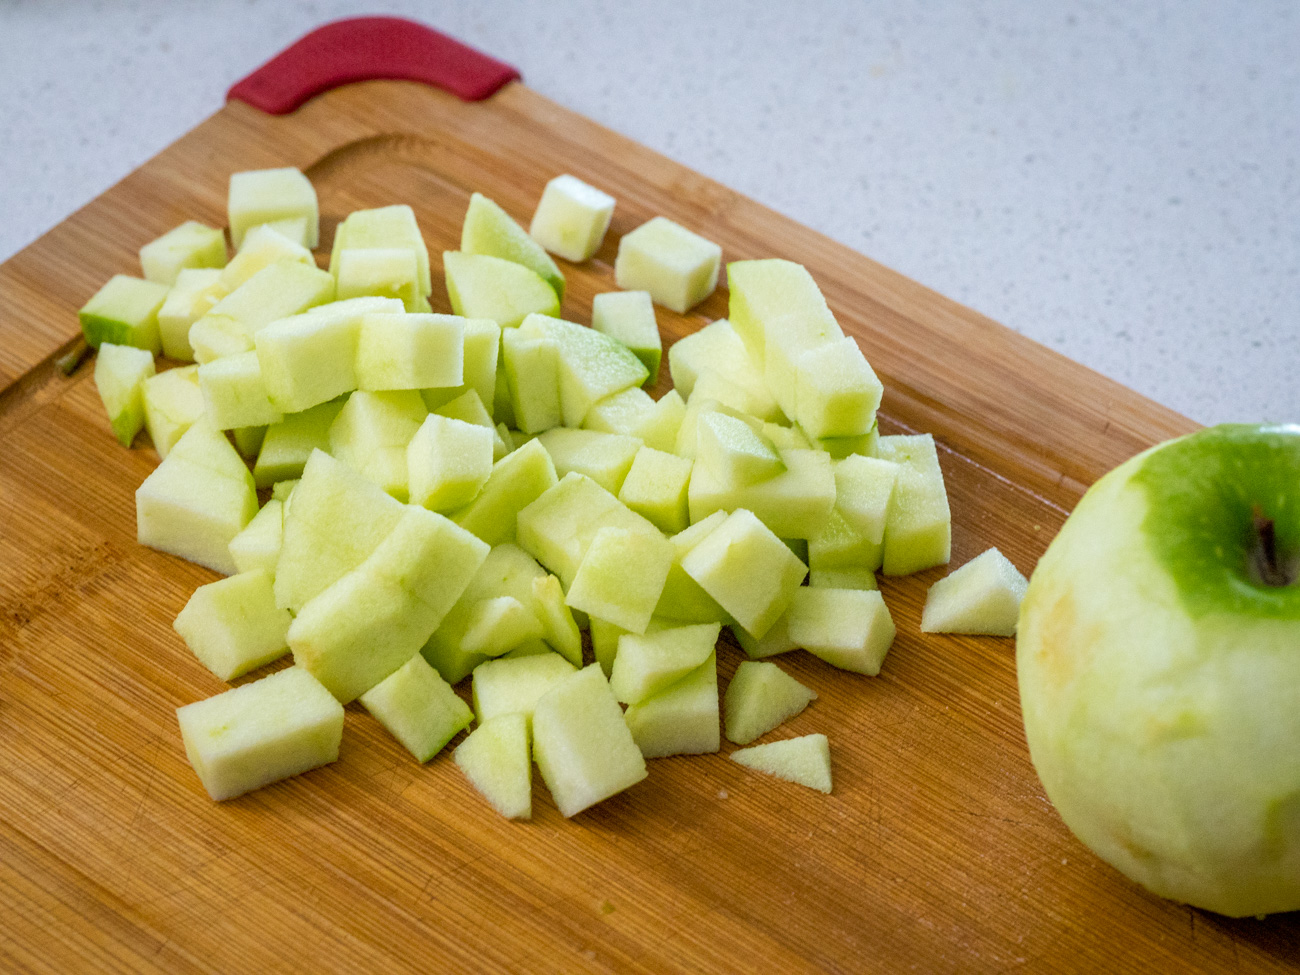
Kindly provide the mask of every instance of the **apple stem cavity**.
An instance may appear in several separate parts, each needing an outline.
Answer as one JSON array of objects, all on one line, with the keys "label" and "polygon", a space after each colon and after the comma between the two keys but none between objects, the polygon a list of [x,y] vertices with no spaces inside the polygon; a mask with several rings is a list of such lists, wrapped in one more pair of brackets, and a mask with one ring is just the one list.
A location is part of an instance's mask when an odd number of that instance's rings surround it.
[{"label": "apple stem cavity", "polygon": [[1264,516],[1259,506],[1255,505],[1252,516],[1254,543],[1250,551],[1250,565],[1253,576],[1261,584],[1273,587],[1286,587],[1295,583],[1297,575],[1296,560],[1288,560],[1289,564],[1284,564],[1278,553],[1274,520]]}]

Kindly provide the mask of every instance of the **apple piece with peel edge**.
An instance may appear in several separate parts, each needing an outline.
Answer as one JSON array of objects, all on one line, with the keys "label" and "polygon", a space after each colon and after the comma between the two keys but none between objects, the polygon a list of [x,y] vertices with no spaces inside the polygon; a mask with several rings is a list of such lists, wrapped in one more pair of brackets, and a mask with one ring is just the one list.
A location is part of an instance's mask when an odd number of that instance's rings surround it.
[{"label": "apple piece with peel edge", "polygon": [[1162,896],[1233,917],[1300,910],[1300,572],[1300,426],[1223,425],[1159,445],[1111,471],[1088,491],[1036,567],[1021,607],[1016,651],[1021,702],[1031,756],[1048,796],[1076,836],[1112,866]]}]

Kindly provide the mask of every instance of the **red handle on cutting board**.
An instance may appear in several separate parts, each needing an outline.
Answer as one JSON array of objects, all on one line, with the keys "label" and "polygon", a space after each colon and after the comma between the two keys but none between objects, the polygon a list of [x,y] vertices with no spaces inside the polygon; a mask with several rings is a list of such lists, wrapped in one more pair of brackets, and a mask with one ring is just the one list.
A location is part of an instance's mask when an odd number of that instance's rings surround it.
[{"label": "red handle on cutting board", "polygon": [[237,99],[271,114],[287,114],[317,94],[350,82],[379,79],[419,81],[445,90],[466,101],[484,100],[509,81],[521,78],[518,70],[422,24],[398,17],[358,17],[329,23],[311,32],[230,88],[226,99]]}]

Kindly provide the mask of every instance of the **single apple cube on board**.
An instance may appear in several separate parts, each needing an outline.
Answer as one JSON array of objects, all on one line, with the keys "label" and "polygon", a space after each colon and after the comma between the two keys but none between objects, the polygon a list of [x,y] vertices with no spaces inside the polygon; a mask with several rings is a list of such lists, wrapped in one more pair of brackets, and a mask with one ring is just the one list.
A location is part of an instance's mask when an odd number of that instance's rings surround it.
[{"label": "single apple cube on board", "polygon": [[455,750],[454,759],[475,789],[483,795],[497,812],[508,819],[531,819],[531,760],[528,723],[523,714],[513,712],[500,714],[483,721]]},{"label": "single apple cube on board", "polygon": [[828,738],[822,734],[813,734],[737,750],[730,755],[731,759],[749,768],[828,794],[832,792],[832,778]]},{"label": "single apple cube on board", "polygon": [[684,677],[662,690],[629,707],[623,716],[644,759],[659,758],[673,755],[716,753],[720,747],[719,701],[715,652],[710,654],[705,662]]},{"label": "single apple cube on board", "polygon": [[524,334],[521,329],[506,329],[502,335],[502,362],[506,388],[515,423],[524,433],[538,433],[559,426],[562,421],[559,380],[559,345],[554,339]]},{"label": "single apple cube on board", "polygon": [[874,590],[878,590],[878,583],[873,569],[859,568],[810,568],[809,577],[809,586],[815,588]]},{"label": "single apple cube on board", "polygon": [[547,281],[528,267],[495,256],[467,254],[459,251],[448,251],[443,254],[444,271],[448,296],[454,312],[464,317],[491,319],[503,328],[517,327],[530,314],[559,315],[560,304],[555,291]]},{"label": "single apple cube on board", "polygon": [[800,648],[798,644],[790,638],[788,626],[789,609],[769,629],[761,639],[754,638],[742,627],[733,623],[729,628],[740,646],[751,660],[760,660]]},{"label": "single apple cube on board", "polygon": [[291,667],[261,679],[207,699],[176,709],[187,756],[211,798],[218,801],[228,799],[337,760],[344,722],[344,709],[316,679],[298,667]]},{"label": "single apple cube on board", "polygon": [[278,561],[283,539],[283,501],[272,498],[267,502],[242,531],[233,538],[227,547],[239,573],[263,570],[273,579]]},{"label": "single apple cube on board", "polygon": [[162,350],[157,316],[167,296],[168,289],[166,285],[119,274],[114,276],[80,309],[79,316],[84,337],[89,345],[96,348],[105,343],[130,346],[147,350],[156,355]]},{"label": "single apple cube on board", "polygon": [[795,594],[787,614],[787,625],[790,637],[794,642],[833,666],[869,676],[877,675],[895,636],[895,625],[879,591],[872,590],[803,587]]},{"label": "single apple cube on board", "polygon": [[283,415],[271,405],[256,352],[248,351],[202,364],[198,369],[199,385],[204,397],[205,411],[210,422],[218,429],[228,430],[240,427],[259,426],[277,423],[283,419]]},{"label": "single apple cube on board", "polygon": [[530,607],[543,626],[545,642],[563,657],[576,666],[580,666],[582,661],[582,643],[581,634],[571,610],[565,601],[565,594],[557,576],[548,574],[533,578],[531,585],[533,600]]},{"label": "single apple cube on board", "polygon": [[949,562],[951,546],[951,514],[933,436],[924,434],[912,436],[901,435],[881,437],[878,451],[880,458],[900,464],[886,522],[882,568],[886,575],[904,575]]},{"label": "single apple cube on board", "polygon": [[472,502],[491,475],[493,464],[493,433],[488,428],[431,413],[424,420],[407,446],[407,461],[409,501],[432,510],[448,512]]},{"label": "single apple cube on board", "polygon": [[699,416],[696,429],[696,463],[706,465],[715,479],[725,489],[735,490],[762,481],[771,479],[785,470],[785,464],[771,442],[742,419],[719,411],[708,411]]},{"label": "single apple cube on board", "polygon": [[628,633],[621,636],[610,679],[610,688],[621,703],[638,704],[678,682],[703,664],[713,653],[721,627],[718,623],[667,627],[643,635]]},{"label": "single apple cube on board", "polygon": [[456,316],[428,314],[389,314],[363,315],[359,337],[357,367],[358,388],[364,391],[413,390],[433,387],[458,388],[463,380],[464,320]]},{"label": "single apple cube on board", "polygon": [[766,420],[775,420],[782,414],[764,381],[762,358],[754,359],[728,319],[718,319],[696,332],[686,336],[674,343],[668,354],[670,372],[674,386],[682,396],[689,399],[698,380],[707,373],[713,373],[745,391],[749,398],[753,415]]},{"label": "single apple cube on board", "polygon": [[539,640],[544,631],[536,617],[521,601],[509,594],[481,600],[471,609],[461,641],[461,648],[464,653],[485,657],[498,657],[524,644]]},{"label": "single apple cube on board", "polygon": [[642,444],[634,438],[588,430],[557,427],[540,434],[536,440],[543,445],[551,456],[558,476],[562,478],[570,472],[577,472],[590,478],[613,495],[618,493]]},{"label": "single apple cube on board", "polygon": [[646,366],[648,373],[647,382],[652,382],[658,377],[662,354],[662,343],[650,294],[645,291],[623,291],[597,294],[593,299],[592,328],[610,336],[629,348]]},{"label": "single apple cube on board", "polygon": [[420,294],[417,255],[410,248],[392,248],[356,249],[344,248],[339,255],[337,269],[337,295],[340,300],[365,296],[376,296],[401,300],[407,312],[422,311],[423,295]]},{"label": "single apple cube on board", "polygon": [[429,413],[416,390],[382,392],[358,391],[351,395],[330,428],[330,452],[338,459],[381,487],[388,493],[404,503],[408,497],[407,453],[409,444]]},{"label": "single apple cube on board", "polygon": [[285,415],[281,421],[268,426],[254,468],[255,481],[258,488],[266,488],[276,483],[301,477],[305,465],[313,450],[329,451],[329,429],[344,405],[343,400],[334,400],[300,412]]},{"label": "single apple cube on board", "polygon": [[394,248],[403,247],[415,251],[421,295],[428,295],[432,292],[428,252],[412,208],[408,205],[393,205],[374,209],[354,211],[336,228],[329,270],[332,275],[337,275],[339,256],[343,249]]},{"label": "single apple cube on board", "polygon": [[756,637],[761,638],[784,611],[807,573],[806,567],[773,532],[748,510],[740,509],[729,515],[726,521],[711,532],[681,560],[682,568],[737,622]]},{"label": "single apple cube on board", "polygon": [[524,266],[535,272],[553,288],[558,300],[562,301],[565,293],[565,280],[555,263],[540,244],[536,241],[494,201],[476,192],[472,196],[463,222],[460,249],[464,254],[493,256]]},{"label": "single apple cube on board", "polygon": [[187,221],[141,248],[139,257],[145,279],[171,287],[176,281],[180,272],[185,269],[222,269],[227,261],[226,243],[222,231],[195,221]]},{"label": "single apple cube on board", "polygon": [[545,653],[511,659],[490,660],[477,666],[473,673],[473,699],[477,720],[482,723],[502,714],[520,712],[530,722],[537,701],[555,684],[576,672],[576,666],[555,653]]},{"label": "single apple cube on board", "polygon": [[172,447],[204,412],[204,400],[198,381],[196,365],[168,370],[146,379],[141,386],[146,429],[160,457],[165,459]]},{"label": "single apple cube on board", "polygon": [[633,511],[643,516],[666,534],[679,533],[689,526],[687,493],[693,461],[644,446],[638,450],[618,492],[618,498]]},{"label": "single apple cube on board", "polygon": [[620,289],[630,291],[643,290],[648,292],[656,303],[682,314],[712,294],[716,287],[721,258],[721,247],[664,217],[656,217],[621,238],[615,264],[615,280]]},{"label": "single apple cube on board", "polygon": [[559,482],[549,454],[543,446],[535,441],[530,441],[495,463],[491,473],[478,495],[469,505],[450,514],[453,521],[492,545],[515,539],[517,514]]},{"label": "single apple cube on board", "polygon": [[921,624],[921,632],[978,634],[1013,636],[1016,632],[1020,606],[1029,582],[1003,554],[993,547],[933,584],[927,593]]},{"label": "single apple cube on board", "polygon": [[880,567],[883,553],[883,543],[871,543],[865,536],[849,525],[836,508],[832,513],[823,529],[808,541],[810,568],[825,569],[849,569],[873,572]]},{"label": "single apple cube on board", "polygon": [[674,560],[655,612],[656,617],[679,622],[700,623],[715,622],[725,624],[731,622],[731,618],[722,608],[682,567],[682,559],[711,532],[727,520],[726,512],[716,513],[670,537],[669,542],[674,546]]},{"label": "single apple cube on board", "polygon": [[288,652],[286,637],[292,618],[288,611],[275,606],[272,576],[264,570],[259,569],[242,573],[199,587],[174,621],[174,628],[197,658],[220,679],[230,681],[277,659]]},{"label": "single apple cube on board", "polygon": [[594,664],[558,682],[536,702],[532,724],[535,761],[560,811],[567,819],[646,778],[645,762],[625,722],[623,714],[599,666]]},{"label": "single apple cube on board", "polygon": [[891,498],[898,475],[898,467],[895,463],[877,458],[855,454],[844,458],[833,465],[836,484],[836,508],[847,523],[873,543],[882,543]]},{"label": "single apple cube on board", "polygon": [[631,387],[642,385],[648,374],[644,365],[631,350],[616,340],[593,329],[546,315],[529,315],[519,327],[531,337],[551,338],[558,346],[561,409],[565,425],[578,428],[594,404],[612,394]]},{"label": "single apple cube on board", "polygon": [[316,193],[310,181],[299,169],[289,167],[233,173],[230,178],[228,201],[228,221],[233,245],[240,248],[248,229],[273,221],[299,217],[308,221],[307,247],[317,247],[319,235],[319,213]]},{"label": "single apple cube on board", "polygon": [[421,763],[427,763],[459,732],[470,724],[474,714],[417,651],[408,662],[360,696],[361,704]]},{"label": "single apple cube on board", "polygon": [[248,232],[236,254],[221,272],[220,280],[223,287],[232,293],[263,270],[279,264],[298,263],[315,271],[316,267],[310,250],[287,238],[267,225],[258,225]]},{"label": "single apple cube on board", "polygon": [[157,315],[163,355],[184,362],[194,361],[194,352],[188,337],[191,327],[217,304],[226,293],[220,284],[220,271],[216,269],[185,269],[180,272]]},{"label": "single apple cube on board", "polygon": [[566,173],[554,178],[547,183],[532,219],[529,230],[530,236],[548,251],[572,262],[579,263],[589,260],[599,249],[607,231],[616,203],[613,197]]},{"label": "single apple cube on board", "polygon": [[145,423],[143,392],[145,381],[156,374],[153,354],[144,349],[105,343],[100,346],[96,359],[94,378],[97,390],[103,403],[115,436],[124,447],[129,447]]},{"label": "single apple cube on board", "polygon": [[461,319],[463,334],[462,370],[462,384],[454,387],[434,387],[421,391],[427,406],[433,411],[470,390],[474,390],[483,404],[494,402],[497,382],[497,369],[502,336],[501,327],[495,322],[488,319],[467,319]]},{"label": "single apple cube on board", "polygon": [[673,547],[655,529],[650,532],[627,528],[605,527],[596,532],[587,549],[567,594],[567,605],[619,626],[633,633],[644,633],[660,597],[674,554]]},{"label": "single apple cube on board", "polygon": [[723,705],[726,738],[734,743],[744,745],[760,737],[801,712],[818,695],[770,662],[749,660],[740,663],[727,689]]}]

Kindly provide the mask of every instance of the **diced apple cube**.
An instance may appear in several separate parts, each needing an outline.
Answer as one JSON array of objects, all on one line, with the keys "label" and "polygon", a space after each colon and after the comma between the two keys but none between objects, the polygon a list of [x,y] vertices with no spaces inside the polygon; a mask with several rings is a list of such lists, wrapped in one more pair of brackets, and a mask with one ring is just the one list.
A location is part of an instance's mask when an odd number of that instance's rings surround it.
[{"label": "diced apple cube", "polygon": [[822,530],[809,540],[809,565],[818,569],[849,569],[872,571],[880,567],[883,550],[882,544],[870,542],[867,537],[850,526],[836,508],[832,513]]},{"label": "diced apple cube", "polygon": [[678,533],[687,528],[689,524],[687,493],[693,463],[688,459],[643,446],[637,452],[618,492],[618,498],[633,511],[643,516],[666,534]]},{"label": "diced apple cube", "polygon": [[429,414],[407,446],[407,463],[410,503],[445,512],[464,506],[473,500],[491,475],[493,464],[492,456],[493,440],[492,431],[486,428],[436,414]]},{"label": "diced apple cube", "polygon": [[545,250],[578,264],[589,260],[600,247],[609,225],[616,203],[613,197],[566,173],[554,178],[547,183],[530,224],[529,233]]},{"label": "diced apple cube", "polygon": [[762,432],[780,452],[789,449],[808,449],[814,446],[810,440],[795,426],[790,427],[768,422],[763,424]]},{"label": "diced apple cube", "polygon": [[726,691],[723,706],[726,738],[734,743],[744,745],[760,737],[801,712],[818,696],[813,690],[800,683],[771,662],[750,660],[740,663]]},{"label": "diced apple cube", "polygon": [[239,574],[263,569],[273,580],[283,540],[283,502],[273,498],[268,501],[246,526],[229,542],[228,550]]},{"label": "diced apple cube", "polygon": [[789,609],[786,610],[760,639],[753,638],[743,627],[733,623],[729,628],[737,641],[751,660],[759,660],[791,651],[800,648],[798,644],[790,638],[788,627]]},{"label": "diced apple cube", "polygon": [[853,437],[867,434],[875,423],[876,412],[883,394],[883,387],[853,338],[847,337],[811,349],[798,358],[795,365],[797,421],[809,436],[816,438]]},{"label": "diced apple cube", "polygon": [[837,668],[873,676],[877,675],[895,636],[895,626],[879,591],[871,590],[803,587],[795,594],[786,617],[791,640]]},{"label": "diced apple cube", "polygon": [[96,348],[105,343],[143,348],[156,356],[162,349],[157,317],[169,290],[166,285],[119,274],[114,276],[80,309],[79,316],[86,343]]},{"label": "diced apple cube", "polygon": [[416,253],[408,248],[389,248],[357,249],[344,248],[339,255],[337,270],[337,295],[340,300],[364,296],[377,296],[401,300],[407,312],[422,311],[423,296],[420,292]]},{"label": "diced apple cube", "polygon": [[443,253],[445,278],[449,298],[454,312],[465,317],[491,319],[504,328],[515,328],[530,314],[559,315],[560,304],[554,289],[546,280],[528,267],[495,256],[467,254],[456,250]]},{"label": "diced apple cube", "polygon": [[330,275],[309,263],[281,262],[262,268],[220,300],[192,326],[188,338],[200,361],[211,361],[224,355],[253,349],[253,335],[272,322],[332,302],[335,296],[334,280]]},{"label": "diced apple cube", "polygon": [[319,230],[319,214],[316,192],[307,177],[298,168],[282,168],[240,172],[231,174],[228,199],[228,219],[233,245],[240,248],[246,232],[259,225],[284,219],[301,217],[307,221],[307,246],[314,248],[318,244]]},{"label": "diced apple cube", "polygon": [[719,711],[716,654],[712,652],[705,662],[677,682],[627,709],[624,718],[644,758],[650,759],[685,754],[705,754],[717,752],[720,748]]},{"label": "diced apple cube", "polygon": [[540,443],[531,441],[497,461],[478,495],[469,505],[452,513],[451,519],[491,545],[515,539],[517,514],[541,496],[558,481],[550,455]]},{"label": "diced apple cube", "polygon": [[409,497],[407,461],[408,446],[428,415],[424,402],[416,390],[396,390],[384,392],[356,392],[350,396],[330,428],[330,449],[335,457],[378,485],[401,502]]},{"label": "diced apple cube", "polygon": [[420,295],[429,295],[432,290],[428,251],[410,205],[394,205],[373,209],[354,211],[335,229],[329,272],[337,276],[340,253],[345,249],[392,248],[403,247],[414,251],[416,256]]},{"label": "diced apple cube", "polygon": [[577,472],[590,478],[610,493],[616,495],[625,479],[642,444],[634,438],[588,430],[556,427],[542,433],[537,439],[547,450],[554,462],[557,475],[562,478],[571,472]]},{"label": "diced apple cube", "polygon": [[721,259],[721,247],[664,217],[656,217],[625,235],[620,241],[615,266],[615,280],[620,289],[631,291],[642,290],[649,292],[655,302],[679,313],[684,313],[713,293],[716,287]]},{"label": "diced apple cube", "polygon": [[236,254],[221,272],[220,283],[229,292],[233,292],[263,270],[279,264],[293,263],[302,265],[312,270],[316,269],[310,250],[279,233],[268,225],[259,225],[252,228],[245,237]]},{"label": "diced apple cube", "polygon": [[540,654],[511,659],[490,660],[478,665],[473,672],[473,696],[475,713],[479,722],[484,723],[502,714],[521,713],[530,722],[537,701],[555,684],[576,672],[576,666],[551,651]]},{"label": "diced apple cube", "polygon": [[[679,339],[668,351],[669,364],[674,386],[683,397],[690,398],[698,380],[707,374],[714,374],[743,391],[749,405],[742,410],[764,420],[777,420],[782,414],[764,381],[761,357],[755,361],[728,319],[718,319],[698,331]],[[791,446],[810,446],[805,443]]]},{"label": "diced apple cube", "polygon": [[878,451],[880,458],[899,463],[898,475],[887,516],[884,541],[883,570],[886,575],[904,575],[949,562],[951,547],[951,514],[933,436],[926,434],[913,436],[881,436]]},{"label": "diced apple cube", "polygon": [[654,614],[659,617],[680,622],[705,623],[709,622],[728,623],[732,621],[725,611],[682,567],[682,559],[711,532],[726,521],[727,515],[723,512],[716,513],[668,538],[674,549],[674,560]]},{"label": "diced apple cube", "polygon": [[745,486],[726,485],[710,473],[705,465],[695,464],[688,492],[688,503],[692,522],[699,521],[716,511],[744,508],[750,510],[781,538],[811,538],[824,529],[833,511],[835,498],[834,474],[829,456],[818,449],[792,449],[779,452],[786,470],[772,478]]},{"label": "diced apple cube", "polygon": [[174,622],[174,628],[197,658],[220,679],[230,681],[279,658],[288,651],[286,637],[292,618],[288,612],[275,606],[272,576],[264,570],[259,569],[238,574],[197,588]]},{"label": "diced apple cube", "polygon": [[596,294],[593,300],[592,328],[610,336],[629,348],[646,366],[648,373],[647,382],[652,382],[658,377],[662,354],[662,342],[656,319],[650,294],[645,291],[624,291]]},{"label": "diced apple cube", "polygon": [[471,610],[461,644],[462,652],[487,657],[498,657],[525,643],[540,639],[543,634],[542,626],[530,609],[513,596],[505,595],[481,600]]},{"label": "diced apple cube", "polygon": [[646,446],[667,453],[674,452],[678,434],[686,413],[686,405],[676,390],[670,390],[656,402],[640,387],[630,387],[596,402],[589,410],[583,422],[584,428],[635,437],[643,441]]},{"label": "diced apple cube", "polygon": [[145,381],[156,374],[153,355],[148,350],[105,343],[99,347],[94,373],[94,380],[115,436],[123,446],[128,448],[145,423],[143,392]]},{"label": "diced apple cube", "polygon": [[225,240],[222,231],[195,221],[187,221],[141,248],[139,257],[145,279],[172,287],[182,269],[219,269],[225,266],[227,258]]},{"label": "diced apple cube", "polygon": [[832,791],[831,763],[828,739],[824,734],[813,734],[738,750],[731,754],[731,759],[749,768],[828,794]]},{"label": "diced apple cube", "polygon": [[460,731],[469,725],[473,716],[469,708],[418,652],[410,660],[359,697],[362,704],[420,763],[428,762]]},{"label": "diced apple cube", "polygon": [[284,416],[271,405],[256,352],[248,351],[199,365],[198,380],[204,398],[206,415],[216,428],[225,430],[278,423]]},{"label": "diced apple cube", "polygon": [[146,429],[161,459],[165,459],[172,447],[204,412],[204,400],[198,381],[196,365],[168,370],[146,379],[141,386]]},{"label": "diced apple cube", "polygon": [[502,336],[502,365],[511,408],[517,427],[525,433],[538,433],[560,425],[562,418],[560,400],[559,373],[559,345],[551,338],[530,336],[517,329],[506,329]]},{"label": "diced apple cube", "polygon": [[696,461],[708,467],[714,478],[724,486],[738,488],[772,478],[784,471],[785,465],[773,444],[742,419],[720,411],[708,411],[698,417],[696,432]]},{"label": "diced apple cube", "polygon": [[176,710],[188,759],[211,798],[220,802],[337,760],[344,721],[344,709],[310,674],[294,666],[245,685]]},{"label": "diced apple cube", "polygon": [[621,636],[610,679],[610,686],[619,702],[637,704],[677,683],[708,660],[713,653],[720,630],[719,623],[666,627],[644,635],[629,632]]},{"label": "diced apple cube", "polygon": [[873,543],[880,543],[883,539],[890,501],[898,474],[898,466],[890,461],[854,454],[834,464],[836,487],[836,507],[846,522]]},{"label": "diced apple cube", "polygon": [[565,600],[565,594],[557,576],[546,574],[532,580],[533,601],[531,607],[534,613],[542,624],[546,643],[572,664],[580,667],[582,660],[582,643],[581,634],[573,615]]},{"label": "diced apple cube", "polygon": [[299,478],[313,450],[329,451],[329,429],[344,405],[343,400],[334,400],[302,411],[285,415],[281,421],[269,426],[260,448],[254,470],[256,485],[261,489],[283,481]]},{"label": "diced apple cube", "polygon": [[474,390],[484,404],[494,402],[497,379],[498,358],[501,344],[502,330],[496,322],[486,319],[461,319],[463,332],[462,384],[455,387],[434,387],[421,391],[427,405],[432,412],[470,390]]},{"label": "diced apple cube", "polygon": [[461,252],[472,255],[487,255],[513,262],[533,270],[552,287],[558,299],[562,301],[565,293],[565,281],[557,266],[539,243],[531,237],[495,202],[479,193],[473,193],[462,225]]},{"label": "diced apple cube", "polygon": [[582,559],[567,595],[567,605],[619,626],[633,633],[644,633],[660,597],[674,554],[672,546],[655,530],[649,533],[636,529],[605,527],[596,532]]},{"label": "diced apple cube", "polygon": [[624,389],[643,384],[648,374],[645,366],[631,350],[616,340],[593,329],[542,314],[528,316],[519,327],[528,335],[553,339],[558,346],[561,412],[566,426],[579,427],[593,405],[608,396]]},{"label": "diced apple cube", "polygon": [[921,624],[921,632],[979,634],[1012,636],[1016,633],[1020,605],[1028,585],[1027,580],[1003,554],[994,548],[986,551],[932,585],[927,593]]},{"label": "diced apple cube", "polygon": [[483,795],[497,812],[508,819],[531,819],[531,762],[528,725],[524,716],[518,712],[498,715],[481,723],[455,750],[455,760],[475,789]]}]

